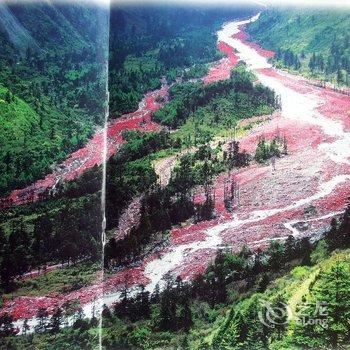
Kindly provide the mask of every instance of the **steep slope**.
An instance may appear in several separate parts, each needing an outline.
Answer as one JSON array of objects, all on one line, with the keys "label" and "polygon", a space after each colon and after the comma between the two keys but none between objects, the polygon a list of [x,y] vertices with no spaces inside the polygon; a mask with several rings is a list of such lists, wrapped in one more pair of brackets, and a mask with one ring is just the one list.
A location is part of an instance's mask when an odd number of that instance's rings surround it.
[{"label": "steep slope", "polygon": [[310,72],[317,77],[349,84],[350,62],[350,42],[349,38],[350,16],[350,10],[327,10],[284,8],[270,9],[262,13],[259,20],[251,24],[247,27],[247,31],[253,40],[258,42],[266,48],[271,49],[277,52],[276,57],[279,63],[287,67],[306,72]]},{"label": "steep slope", "polygon": [[[1,174],[0,183],[0,188],[4,188],[14,186],[18,183],[28,183],[40,176],[43,169],[49,169],[54,159],[52,153],[62,148],[62,140],[56,136],[52,125],[57,125],[61,122],[65,123],[70,122],[68,117],[60,114],[57,110],[50,110],[50,120],[48,120],[39,112],[22,99],[13,94],[10,90],[0,85],[0,122],[1,126],[0,139],[0,169]],[[78,142],[78,138],[71,134],[71,142]],[[61,128],[62,131],[68,132],[66,126]]]},{"label": "steep slope", "polygon": [[[106,76],[108,21],[108,11],[99,7],[57,4],[43,3],[1,3],[0,9],[0,84],[25,104],[38,116],[31,120],[31,127],[22,129],[18,138],[15,124],[0,129],[0,137],[2,144],[0,151],[0,168],[3,169],[0,193],[4,194],[16,187],[21,187],[44,176],[51,171],[50,167],[56,162],[65,159],[69,153],[82,146],[91,135],[95,128],[103,123],[104,119]],[[21,108],[16,108],[12,111],[14,118],[22,119]]]},{"label": "steep slope", "polygon": [[[0,87],[0,123],[2,127],[2,131],[0,135],[0,146],[4,159],[6,162],[2,163],[1,171],[0,186],[4,186],[10,179],[16,177],[21,178],[24,174],[18,171],[21,167],[16,164],[10,164],[10,157],[16,153],[21,152],[21,148],[26,148],[27,140],[35,130],[35,126],[38,125],[40,118],[36,112],[26,103],[22,100],[16,97],[7,89],[1,86]],[[29,158],[22,159],[15,158],[27,165],[30,160]],[[30,150],[27,149],[27,154],[30,158]],[[36,134],[37,139],[40,139],[40,135]]]},{"label": "steep slope", "polygon": [[[289,273],[273,282],[264,293],[252,293],[233,306],[227,316],[207,339],[210,349],[226,349],[229,344],[231,350],[244,348],[255,349],[306,349],[327,348],[347,344],[347,338],[346,334],[348,326],[346,318],[350,310],[348,301],[350,290],[348,275],[350,267],[350,254],[349,250],[333,253],[330,257],[320,256],[320,249],[314,253],[314,259],[318,257],[320,261],[312,267],[306,266],[297,266]],[[336,338],[336,344],[332,343]],[[342,313],[336,315],[337,311]]]},{"label": "steep slope", "polygon": [[305,53],[310,53],[314,52],[325,53],[329,50],[336,37],[338,41],[340,36],[347,36],[350,23],[350,14],[345,11],[342,12],[333,10],[297,9],[290,8],[286,9],[271,9],[262,13],[258,21],[251,24],[246,31],[255,39],[264,44],[265,47],[275,50],[279,48],[284,49],[288,48],[298,53],[305,51]]},{"label": "steep slope", "polygon": [[125,5],[112,8],[111,12],[110,27],[109,85],[110,89],[110,111],[115,115],[135,110],[144,93],[160,87],[160,78],[165,75],[170,82],[183,74],[183,68],[198,64],[205,64],[222,57],[216,48],[216,39],[215,32],[223,22],[229,19],[247,16],[258,10],[254,6],[243,8],[234,7],[221,9],[215,7],[199,8],[180,6],[139,6]]},{"label": "steep slope", "polygon": [[39,50],[58,52],[68,52],[73,48],[80,49],[84,47],[88,47],[93,40],[95,45],[101,45],[105,39],[108,33],[108,14],[107,10],[101,8],[88,6],[83,6],[76,4],[68,6],[63,4],[46,2],[22,4],[17,3],[5,3],[0,5],[0,25],[3,30],[7,32],[11,41],[17,49],[24,53],[28,47]]},{"label": "steep slope", "polygon": [[14,15],[5,4],[0,4],[0,25],[3,32],[6,32],[7,36],[11,43],[21,51],[25,51],[27,47],[34,47],[39,50],[39,48],[36,42],[32,37],[28,31],[20,24]]}]

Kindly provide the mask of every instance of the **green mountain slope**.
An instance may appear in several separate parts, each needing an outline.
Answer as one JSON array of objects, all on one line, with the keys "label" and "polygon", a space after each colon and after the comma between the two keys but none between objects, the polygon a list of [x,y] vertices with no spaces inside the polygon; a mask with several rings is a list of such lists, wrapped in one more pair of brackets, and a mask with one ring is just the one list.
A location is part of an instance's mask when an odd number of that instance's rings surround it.
[{"label": "green mountain slope", "polygon": [[107,10],[101,8],[89,6],[82,6],[78,4],[66,5],[58,3],[33,2],[25,4],[21,3],[0,4],[0,27],[7,32],[12,43],[20,50],[25,53],[28,46],[33,46],[31,48],[46,51],[55,51],[68,52],[73,48],[80,48],[87,47],[93,42],[100,47],[108,34],[108,14]]},{"label": "green mountain slope", "polygon": [[195,64],[204,64],[218,59],[222,56],[216,48],[216,31],[224,21],[247,16],[254,13],[254,7],[239,8],[235,7],[219,8],[215,7],[201,8],[170,5],[155,6],[126,5],[111,8],[110,32],[109,80],[110,96],[110,111],[114,114],[132,111],[136,109],[142,96],[146,91],[160,87],[160,78],[165,75],[170,82],[182,74],[182,70]]},{"label": "green mountain slope", "polygon": [[[15,97],[10,104],[1,106],[4,113],[1,117],[7,119],[6,113],[12,113],[13,120],[29,120],[30,127],[24,127],[24,124],[8,123],[0,128],[0,167],[2,171],[0,186],[0,195],[4,195],[12,189],[24,186],[45,175],[50,171],[49,166],[66,158],[68,154],[82,146],[91,135],[97,125],[101,125],[104,120],[107,51],[108,13],[106,9],[88,6],[42,3],[0,4],[0,83],[3,89],[8,89]],[[26,104],[27,109],[21,108]]]},{"label": "green mountain slope", "polygon": [[[73,146],[69,147],[69,143],[65,145],[65,138],[70,137],[69,141],[74,145],[81,144],[88,134],[92,124],[85,120],[85,126],[78,125],[78,129],[83,133],[77,137],[72,133],[71,127],[73,126],[72,121],[69,116],[62,114],[57,110],[50,108],[42,102],[43,106],[39,113],[25,101],[13,94],[6,88],[0,85],[0,123],[1,127],[0,136],[0,170],[1,174],[0,183],[0,189],[9,188],[30,183],[41,176],[45,172],[50,171],[50,167],[56,159],[62,159],[66,156],[66,152],[73,149]],[[79,115],[75,114],[76,119],[75,123],[79,121]]]},{"label": "green mountain slope", "polygon": [[263,293],[255,293],[234,305],[226,317],[207,339],[208,347],[212,349],[240,349],[244,348],[255,349],[315,349],[339,346],[346,344],[349,327],[347,321],[350,310],[350,281],[349,277],[350,267],[350,251],[334,252],[329,258],[323,259],[317,264],[311,267],[303,266],[296,267],[287,275],[277,280]]},{"label": "green mountain slope", "polygon": [[258,42],[267,48],[277,52],[277,59],[279,63],[286,67],[299,70],[305,73],[310,72],[317,77],[349,84],[350,62],[350,42],[349,38],[350,18],[350,10],[327,10],[283,8],[271,9],[262,13],[260,19],[248,26],[247,30],[253,40]]}]

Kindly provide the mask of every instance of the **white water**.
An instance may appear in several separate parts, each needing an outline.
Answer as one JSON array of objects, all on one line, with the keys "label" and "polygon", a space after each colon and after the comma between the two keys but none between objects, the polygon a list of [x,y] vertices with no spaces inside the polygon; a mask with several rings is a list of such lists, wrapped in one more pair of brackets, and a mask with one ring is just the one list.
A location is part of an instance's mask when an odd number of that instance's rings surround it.
[{"label": "white water", "polygon": [[[294,225],[301,221],[304,222],[308,222],[317,221],[334,217],[343,213],[343,211],[339,211],[337,212],[332,212],[328,214],[324,215],[320,217],[308,219],[300,220],[295,220],[288,222],[284,224],[285,228],[286,228],[291,231],[293,236],[296,237],[300,235],[301,233],[298,229],[293,226]],[[286,239],[289,236],[285,236]]]},{"label": "white water", "polygon": [[[325,117],[318,113],[316,109],[321,102],[314,94],[301,94],[285,86],[275,78],[256,72],[255,73],[262,84],[274,90],[281,96],[282,112],[284,117],[300,122],[304,122],[313,125],[321,127],[325,134],[336,138],[336,141],[329,143],[322,143],[318,148],[327,154],[331,160],[337,163],[341,163],[350,164],[349,160],[350,150],[350,133],[344,132],[342,124]],[[218,40],[224,42],[238,50],[238,57],[247,64],[247,68],[254,71],[265,68],[272,68],[271,64],[255,50],[236,39],[231,36],[239,32],[239,26],[258,20],[259,14],[249,20],[234,22],[225,25],[218,33]]]},{"label": "white water", "polygon": [[[205,231],[206,237],[204,241],[191,243],[175,247],[159,259],[152,261],[146,266],[145,274],[151,281],[147,287],[151,292],[157,284],[161,284],[163,277],[170,272],[182,262],[187,254],[192,254],[200,249],[211,248],[216,248],[222,244],[221,233],[228,229],[235,229],[246,224],[254,223],[263,220],[276,214],[298,208],[304,206],[328,195],[339,185],[350,180],[350,175],[344,174],[335,176],[327,182],[321,184],[317,192],[313,195],[309,197],[301,199],[285,207],[273,209],[252,211],[247,219],[240,220],[237,216],[230,221],[215,226]],[[307,95],[301,94],[284,86],[277,79],[257,73],[259,80],[265,85],[276,91],[281,96],[282,112],[283,116],[290,119],[303,122],[321,127],[325,134],[337,138],[336,142],[319,145],[335,163],[349,163],[348,157],[350,153],[350,140],[349,133],[345,133],[343,129],[342,124],[328,119],[319,114],[316,109],[320,101],[313,95]],[[229,23],[224,26],[218,33],[218,41],[223,41],[237,50],[239,58],[247,64],[248,69],[255,70],[263,68],[271,68],[271,64],[267,62],[266,58],[258,54],[255,50],[236,39],[232,38],[233,35],[239,32],[239,26],[251,22],[255,21],[259,18],[259,14],[248,20]],[[300,233],[294,231],[295,235]]]},{"label": "white water", "polygon": [[[211,248],[216,249],[224,243],[220,235],[226,230],[236,229],[246,224],[255,223],[277,214],[304,206],[328,195],[338,186],[350,180],[350,174],[338,175],[320,185],[318,191],[311,196],[296,201],[285,207],[280,208],[254,211],[245,219],[239,219],[237,215],[229,221],[205,230],[206,240],[176,246],[159,258],[148,263],[145,268],[145,276],[150,279],[150,283],[146,286],[146,290],[152,292],[157,284],[162,285],[164,276],[178,266],[184,261],[185,257],[201,249]],[[336,142],[323,144],[319,146],[334,162],[349,164],[350,144],[349,133],[344,132],[341,124],[321,116],[316,110],[319,102],[315,95],[301,94],[284,86],[276,78],[270,77],[257,73],[259,80],[265,85],[275,90],[281,97],[283,116],[290,119],[303,122],[321,127],[325,134],[336,138]],[[224,42],[238,50],[240,59],[246,62],[248,69],[254,70],[264,68],[272,68],[268,61],[251,48],[238,40],[231,37],[239,31],[238,26],[259,19],[259,14],[250,20],[228,23],[218,33],[218,40]],[[83,308],[85,316],[89,318],[101,312],[101,308],[103,304],[109,305],[121,299],[121,292],[107,294],[92,303],[86,304]],[[292,222],[284,224],[293,234],[298,235],[300,231],[294,230]],[[28,324],[34,325],[37,320],[31,319]],[[130,296],[136,292],[136,288],[130,290]],[[257,243],[276,238],[268,238],[264,240],[253,242]],[[21,325],[21,321],[17,321],[17,325]],[[329,213],[332,215],[337,213]]]},{"label": "white water", "polygon": [[[201,249],[215,249],[221,246],[223,242],[220,234],[226,230],[231,229],[235,229],[246,224],[256,223],[267,218],[277,214],[304,206],[314,201],[327,196],[339,185],[350,180],[350,175],[339,175],[322,184],[317,192],[311,196],[296,201],[286,207],[273,209],[261,210],[252,211],[247,219],[239,219],[236,215],[233,220],[215,226],[206,230],[205,233],[206,237],[204,241],[190,243],[173,247],[168,253],[164,254],[161,258],[154,260],[147,264],[144,275],[150,279],[150,283],[146,286],[146,290],[152,292],[158,283],[161,288],[164,284],[163,277],[181,264],[185,257]],[[105,295],[102,303],[109,305],[120,299],[122,293],[118,292]],[[287,228],[292,230],[295,236],[300,235],[300,232],[293,228],[292,224],[297,222],[292,221],[286,224]],[[308,221],[324,219],[341,213],[337,211],[315,219],[309,219]],[[251,242],[254,244],[262,243],[268,241],[279,239],[283,240],[287,237],[281,237],[277,238],[268,238],[263,240]],[[136,289],[130,290],[130,295],[136,294]],[[86,312],[90,306],[87,306]]]},{"label": "white water", "polygon": [[247,219],[242,219],[236,218],[230,221],[220,224],[208,229],[205,231],[206,237],[205,241],[191,243],[174,247],[170,252],[165,254],[161,259],[154,260],[147,265],[145,270],[145,274],[151,281],[147,288],[149,290],[153,290],[156,284],[161,282],[162,277],[179,265],[185,256],[185,253],[191,254],[201,249],[218,247],[223,243],[220,234],[226,230],[231,229],[235,229],[246,224],[255,223],[277,214],[283,212],[298,208],[328,195],[339,185],[350,179],[350,175],[340,175],[333,178],[329,181],[322,184],[317,192],[311,196],[297,201],[287,206],[282,208],[262,210],[257,210],[252,212]]}]

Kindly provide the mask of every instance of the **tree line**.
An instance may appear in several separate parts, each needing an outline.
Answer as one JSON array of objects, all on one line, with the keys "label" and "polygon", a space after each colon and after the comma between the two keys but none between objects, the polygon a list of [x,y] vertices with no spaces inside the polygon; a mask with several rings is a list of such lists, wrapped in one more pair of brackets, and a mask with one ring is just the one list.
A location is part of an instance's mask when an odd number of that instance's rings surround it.
[{"label": "tree line", "polygon": [[[212,219],[215,215],[214,205],[215,197],[213,186],[213,177],[220,173],[248,165],[251,157],[244,152],[239,152],[239,145],[238,141],[232,141],[234,145],[226,151],[224,156],[217,155],[221,150],[221,146],[214,150],[208,145],[201,145],[196,152],[182,156],[179,161],[179,165],[173,170],[168,186],[164,188],[157,184],[153,184],[145,192],[141,200],[140,222],[125,238],[116,240],[113,236],[107,243],[105,253],[105,267],[111,267],[133,261],[143,252],[144,247],[159,235],[163,235],[172,227],[192,217],[195,222]],[[205,199],[203,203],[195,204],[192,196],[194,188],[199,185],[204,187]]]},{"label": "tree line", "polygon": [[[75,37],[75,32],[71,34],[72,46],[62,45],[57,42],[47,50],[34,45],[28,47],[22,52],[12,43],[8,34],[0,30],[0,40],[2,44],[0,58],[0,78],[1,82],[0,97],[5,103],[1,103],[1,123],[8,126],[0,131],[0,167],[2,175],[0,183],[0,196],[4,195],[12,189],[28,185],[51,171],[52,164],[64,160],[68,154],[82,146],[91,135],[97,125],[103,125],[106,96],[106,71],[103,62],[103,49],[101,44],[90,39],[83,43]],[[51,35],[44,36],[41,29],[36,32],[35,28],[48,25],[38,13],[49,15],[50,9],[44,6],[39,11],[34,5],[31,9],[26,8],[15,13],[26,22],[29,21],[33,36],[40,36],[42,48],[47,47],[52,39]],[[72,19],[72,24],[77,25],[79,20],[83,23],[88,19],[87,10],[82,8],[76,11],[81,14]],[[91,22],[84,26],[84,34],[90,33]],[[61,32],[69,32],[73,30],[62,25]],[[68,14],[70,9],[63,7],[59,9]],[[31,16],[39,15],[33,23]],[[95,21],[92,15],[91,20]]]},{"label": "tree line", "polygon": [[16,282],[25,273],[33,269],[44,269],[51,263],[62,263],[74,264],[80,260],[88,259],[92,261],[98,261],[101,257],[101,240],[102,218],[99,193],[72,200],[63,199],[48,203],[36,205],[36,217],[24,220],[25,216],[20,215],[18,220],[9,220],[5,223],[10,227],[0,226],[0,250],[1,256],[0,267],[1,288],[8,293],[16,287]]},{"label": "tree line", "polygon": [[[183,282],[180,277],[175,279],[170,275],[165,276],[162,291],[159,284],[151,294],[141,284],[135,294],[128,289],[127,276],[120,301],[111,308],[103,307],[103,343],[106,347],[119,346],[128,347],[139,346],[143,340],[141,333],[146,331],[145,335],[150,342],[152,338],[149,332],[163,334],[165,345],[179,332],[185,336],[192,328],[197,329],[198,309],[193,305],[201,301],[208,303],[211,308],[207,312],[231,303],[232,286],[239,290],[238,296],[245,292],[246,298],[236,298],[238,304],[233,305],[230,311],[215,333],[212,344],[215,349],[222,349],[227,342],[234,348],[245,345],[252,349],[269,348],[271,339],[280,343],[284,338],[286,325],[283,312],[275,316],[281,320],[273,329],[257,321],[257,312],[264,312],[260,299],[271,281],[292,261],[297,261],[299,265],[311,266],[321,245],[330,251],[338,247],[345,248],[350,246],[350,205],[339,220],[333,220],[332,228],[325,234],[325,240],[313,245],[307,237],[299,239],[289,236],[285,242],[272,241],[266,249],[252,251],[244,245],[239,252],[234,253],[228,248],[219,251],[216,257],[203,274],[198,275],[192,282]],[[350,290],[346,265],[339,261],[334,266],[321,272],[315,283],[310,285],[310,290],[317,300],[328,300],[328,311],[330,327],[321,329],[311,323],[305,326],[296,326],[294,342],[300,346],[308,347],[317,346],[337,346],[346,342],[348,329],[346,315],[349,310],[346,297]],[[58,336],[67,316],[75,314],[72,332],[78,330],[84,334],[83,340],[73,337],[76,341],[84,341],[86,346],[92,345],[93,340],[86,332],[97,325],[96,316],[90,321],[86,320],[79,305],[67,305],[56,310],[51,317],[44,308],[38,311],[39,322],[35,330],[38,335],[45,337],[46,333]],[[4,314],[0,319],[0,331],[2,336],[28,344],[32,343],[33,337],[24,336],[12,338],[16,331],[11,316]],[[272,301],[274,307],[285,308],[286,302],[282,296]],[[305,311],[309,318],[314,316],[314,304],[310,303]],[[23,325],[23,334],[27,332],[28,324],[26,320]],[[335,246],[336,237],[342,237],[341,242]],[[165,336],[170,332],[170,338]],[[208,346],[202,341],[202,346]],[[239,307],[238,314],[235,307]],[[141,338],[134,337],[139,334]],[[188,344],[183,346],[188,349]]]},{"label": "tree line", "polygon": [[245,16],[251,12],[251,8],[241,9],[224,10],[214,7],[201,11],[197,9],[174,6],[159,7],[133,6],[126,8],[122,6],[111,7],[110,24],[109,83],[110,93],[110,110],[114,116],[135,110],[144,93],[159,87],[161,77],[166,76],[169,82],[182,74],[184,68],[200,63],[206,63],[217,60],[222,57],[216,46],[216,36],[215,32],[225,20],[235,18],[240,15]]},{"label": "tree line", "polygon": [[172,128],[176,128],[182,124],[201,107],[207,106],[211,109],[217,109],[217,100],[221,97],[226,100],[226,117],[231,119],[231,123],[236,119],[246,118],[255,114],[259,114],[259,110],[263,107],[278,108],[279,105],[278,100],[273,91],[261,85],[254,86],[253,82],[254,78],[251,74],[245,70],[244,66],[240,66],[232,70],[230,79],[213,83],[208,85],[201,83],[191,83],[177,84],[172,87],[169,92],[170,103],[167,104],[162,108],[154,113],[154,119],[159,122]]}]

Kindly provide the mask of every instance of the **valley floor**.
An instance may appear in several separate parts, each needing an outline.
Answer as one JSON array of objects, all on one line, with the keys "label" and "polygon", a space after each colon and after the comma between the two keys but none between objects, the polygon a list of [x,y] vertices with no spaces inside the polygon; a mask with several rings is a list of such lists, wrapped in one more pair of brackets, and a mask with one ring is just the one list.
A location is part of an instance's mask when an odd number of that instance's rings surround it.
[{"label": "valley floor", "polygon": [[[264,247],[272,240],[284,240],[288,235],[307,236],[321,234],[330,221],[331,217],[339,215],[344,209],[350,193],[350,121],[349,117],[350,97],[331,90],[310,85],[306,79],[273,69],[266,59],[272,54],[248,42],[242,31],[249,21],[226,24],[219,33],[219,46],[224,53],[228,51],[232,54],[213,67],[204,81],[210,81],[225,78],[238,59],[246,62],[248,68],[254,71],[262,83],[274,89],[281,97],[282,107],[280,112],[257,126],[240,140],[240,148],[252,154],[260,137],[271,139],[277,135],[286,136],[289,154],[277,160],[275,170],[271,164],[262,165],[254,164],[233,174],[238,184],[239,196],[232,213],[226,211],[223,201],[223,190],[227,174],[223,174],[217,177],[214,184],[216,196],[216,218],[212,220],[175,228],[170,232],[170,244],[137,264],[124,268],[107,278],[103,284],[92,285],[63,295],[47,295],[39,297],[19,297],[5,302],[0,312],[10,312],[15,319],[35,317],[39,308],[44,306],[49,312],[69,300],[79,299],[86,316],[91,316],[93,309],[105,304],[110,305],[119,299],[126,282],[130,288],[143,284],[151,292],[167,273],[187,279],[203,271],[219,249],[226,246],[239,250],[244,244],[254,249]],[[44,188],[51,188],[58,181],[72,179],[89,167],[102,162],[101,153],[103,133],[99,131],[85,148],[73,154],[63,165],[64,172],[56,171],[44,180],[33,185],[29,190],[34,190],[34,198]],[[110,123],[108,130],[108,155],[115,153],[122,141],[121,130],[126,129],[156,130],[159,126],[151,121],[151,113],[161,106],[154,101],[157,95],[167,96],[167,89],[166,85],[159,91],[148,93],[138,111]],[[27,200],[27,189],[13,192],[11,198],[13,203],[20,204]],[[203,195],[200,188],[196,194],[196,200],[201,202]],[[310,206],[315,208],[308,212]]]}]

